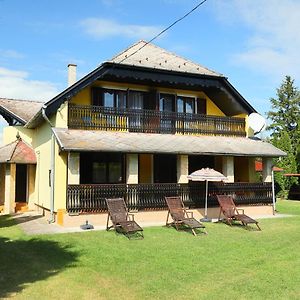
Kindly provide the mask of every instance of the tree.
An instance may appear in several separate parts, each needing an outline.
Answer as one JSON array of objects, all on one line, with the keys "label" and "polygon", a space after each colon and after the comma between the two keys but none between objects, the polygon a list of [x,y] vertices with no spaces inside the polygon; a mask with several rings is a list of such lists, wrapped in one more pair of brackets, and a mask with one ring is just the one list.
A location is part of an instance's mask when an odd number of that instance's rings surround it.
[{"label": "tree", "polygon": [[[283,168],[285,173],[298,173],[300,169],[300,93],[298,88],[294,86],[294,81],[290,76],[286,76],[281,85],[277,90],[277,97],[270,99],[272,110],[268,112],[268,116],[271,121],[271,123],[268,128],[271,132],[270,139],[272,144],[286,152],[287,156],[275,162],[278,166]],[[276,174],[275,179],[281,188],[284,195],[287,195],[290,188],[293,183],[297,183],[297,178],[291,177],[285,177],[281,174]]]},{"label": "tree", "polygon": [[[287,156],[281,158],[276,160],[276,166],[280,167],[280,168],[284,169],[284,173],[297,173],[297,162],[296,157],[293,150],[292,142],[291,138],[286,131],[282,131],[278,137],[272,141],[273,145],[279,148],[287,153]],[[280,192],[280,196],[287,198],[290,189],[292,185],[297,183],[298,181],[296,177],[290,177],[284,176],[283,172],[275,172],[275,181],[279,186],[281,190]]]}]

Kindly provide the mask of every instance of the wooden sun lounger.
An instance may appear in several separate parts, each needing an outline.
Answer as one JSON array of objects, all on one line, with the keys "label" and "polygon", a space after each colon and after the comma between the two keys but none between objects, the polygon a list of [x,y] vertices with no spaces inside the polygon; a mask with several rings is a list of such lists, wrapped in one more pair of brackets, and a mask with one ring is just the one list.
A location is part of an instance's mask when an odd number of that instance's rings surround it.
[{"label": "wooden sun lounger", "polygon": [[[135,222],[133,214],[129,214],[124,200],[123,198],[114,198],[112,199],[106,199],[108,211],[107,223],[106,230],[110,230],[108,229],[113,228],[117,231],[115,232],[120,232],[124,234],[129,238],[136,234],[142,238],[143,238],[143,229]],[[109,226],[109,221],[110,219],[113,225]]]},{"label": "wooden sun lounger", "polygon": [[258,228],[260,231],[261,229],[258,224],[258,222],[247,215],[244,214],[244,210],[242,209],[238,209],[235,204],[233,200],[232,196],[224,195],[217,195],[217,199],[219,203],[220,206],[219,221],[222,213],[223,214],[227,223],[231,226],[233,221],[237,221],[241,222],[242,225],[247,226],[249,225],[247,224],[255,224]]},{"label": "wooden sun lounger", "polygon": [[[180,230],[180,227],[184,226],[191,229],[192,233],[196,236],[197,235],[195,231],[195,229],[200,229],[198,228],[204,229],[204,233],[206,233],[204,225],[193,217],[193,212],[191,212],[187,211],[180,197],[176,196],[177,197],[165,197],[166,202],[168,207],[168,213],[166,222],[166,226],[173,225],[175,226],[176,230]],[[173,220],[173,221],[169,223],[168,224],[169,217],[170,215]]]}]

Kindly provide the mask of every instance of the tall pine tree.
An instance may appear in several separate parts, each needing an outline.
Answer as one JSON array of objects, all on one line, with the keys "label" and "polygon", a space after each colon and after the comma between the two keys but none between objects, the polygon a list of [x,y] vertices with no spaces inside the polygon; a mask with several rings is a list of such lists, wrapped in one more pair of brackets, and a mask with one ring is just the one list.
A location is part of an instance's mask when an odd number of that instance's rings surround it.
[{"label": "tall pine tree", "polygon": [[[290,76],[286,76],[281,85],[277,90],[277,97],[270,99],[272,110],[268,112],[268,116],[271,121],[269,128],[271,131],[271,141],[274,145],[287,152],[287,156],[276,162],[277,165],[283,168],[285,173],[298,173],[300,170],[300,140],[299,142],[300,134],[300,93],[298,88],[294,86],[294,81]],[[281,188],[284,195],[286,196],[292,184],[297,182],[297,178],[289,177],[284,177],[283,174],[277,174],[275,179]]]}]

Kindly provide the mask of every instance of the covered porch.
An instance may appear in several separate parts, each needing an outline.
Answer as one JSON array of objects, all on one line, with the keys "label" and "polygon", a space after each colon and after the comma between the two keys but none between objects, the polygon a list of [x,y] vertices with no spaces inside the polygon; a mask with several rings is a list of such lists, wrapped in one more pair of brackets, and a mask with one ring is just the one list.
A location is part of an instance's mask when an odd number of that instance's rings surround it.
[{"label": "covered porch", "polygon": [[23,211],[33,208],[36,164],[36,158],[33,149],[18,137],[17,140],[0,148],[0,212],[3,212],[7,214],[14,213],[18,211]]},{"label": "covered porch", "polygon": [[[130,133],[94,131],[85,131],[84,135],[81,130],[55,129],[54,131],[61,151],[68,151],[68,173],[66,209],[69,214],[74,215],[92,213],[101,213],[106,211],[105,198],[124,197],[130,210],[141,212],[166,209],[164,197],[178,195],[182,197],[186,206],[195,209],[200,209],[204,207],[205,191],[204,183],[198,182],[189,182],[187,178],[188,174],[203,167],[211,167],[223,173],[229,179],[229,183],[209,183],[209,208],[217,207],[216,194],[229,194],[234,196],[237,204],[243,206],[270,206],[272,202],[272,188],[271,181],[272,157],[284,155],[281,151],[269,144],[258,140],[245,138],[233,138],[198,136],[187,136]],[[255,171],[255,160],[258,156],[263,162],[263,179],[261,183]]]}]

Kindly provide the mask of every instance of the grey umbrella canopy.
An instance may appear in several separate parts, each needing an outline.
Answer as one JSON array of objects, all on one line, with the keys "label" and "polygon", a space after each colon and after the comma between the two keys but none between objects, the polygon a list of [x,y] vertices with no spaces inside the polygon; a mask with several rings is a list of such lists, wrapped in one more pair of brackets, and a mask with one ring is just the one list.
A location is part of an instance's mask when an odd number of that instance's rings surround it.
[{"label": "grey umbrella canopy", "polygon": [[205,181],[206,183],[205,203],[205,217],[200,221],[211,221],[207,216],[207,212],[208,186],[208,182],[211,181],[218,182],[225,181],[223,182],[229,181],[227,177],[221,173],[211,168],[202,168],[202,169],[195,171],[186,177],[190,180],[195,181]]}]

